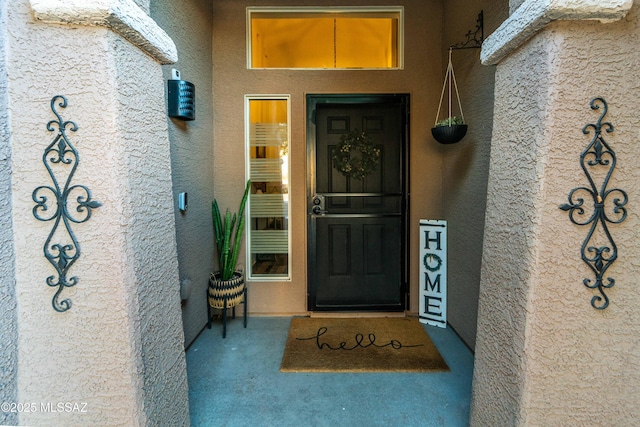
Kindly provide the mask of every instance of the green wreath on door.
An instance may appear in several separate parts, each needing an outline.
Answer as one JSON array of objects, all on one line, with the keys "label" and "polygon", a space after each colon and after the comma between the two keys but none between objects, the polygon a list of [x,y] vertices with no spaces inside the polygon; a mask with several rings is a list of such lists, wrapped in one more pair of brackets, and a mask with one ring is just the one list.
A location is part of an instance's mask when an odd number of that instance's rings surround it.
[{"label": "green wreath on door", "polygon": [[333,151],[332,156],[333,166],[345,176],[358,180],[362,180],[378,168],[380,153],[380,149],[373,144],[365,131],[360,131],[357,129],[349,133],[342,135],[340,142]]}]

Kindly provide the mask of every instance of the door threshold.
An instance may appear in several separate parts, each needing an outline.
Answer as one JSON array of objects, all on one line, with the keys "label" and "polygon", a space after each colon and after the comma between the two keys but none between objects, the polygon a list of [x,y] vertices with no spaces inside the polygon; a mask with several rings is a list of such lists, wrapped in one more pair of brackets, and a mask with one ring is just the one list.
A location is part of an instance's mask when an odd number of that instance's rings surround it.
[{"label": "door threshold", "polygon": [[385,317],[402,318],[407,316],[407,312],[367,312],[360,311],[356,312],[309,312],[309,316],[312,318],[362,318]]}]

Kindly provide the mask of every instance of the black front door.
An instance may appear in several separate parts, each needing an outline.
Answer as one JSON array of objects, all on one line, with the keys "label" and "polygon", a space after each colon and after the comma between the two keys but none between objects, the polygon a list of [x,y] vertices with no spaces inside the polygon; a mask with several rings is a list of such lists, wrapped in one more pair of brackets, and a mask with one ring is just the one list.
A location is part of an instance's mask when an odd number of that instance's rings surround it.
[{"label": "black front door", "polygon": [[309,172],[308,199],[308,310],[356,310],[401,311],[405,309],[406,257],[406,179],[405,156],[408,138],[408,95],[345,96],[341,95],[307,95],[308,168]]}]

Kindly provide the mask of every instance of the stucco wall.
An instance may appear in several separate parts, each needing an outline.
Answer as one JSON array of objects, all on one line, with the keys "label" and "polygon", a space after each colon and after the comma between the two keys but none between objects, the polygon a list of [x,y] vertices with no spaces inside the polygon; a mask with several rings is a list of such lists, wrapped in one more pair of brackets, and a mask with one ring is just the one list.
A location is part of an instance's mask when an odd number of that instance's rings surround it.
[{"label": "stucco wall", "polygon": [[[640,33],[637,1],[625,20],[604,24],[595,21],[555,22],[503,60],[497,67],[495,108],[482,273],[480,306],[471,421],[473,425],[635,425],[640,417],[640,330],[640,295],[637,291],[640,183],[637,102],[640,91],[640,80],[635,69],[640,56],[636,48]],[[594,135],[581,132],[584,125],[596,122],[601,111],[590,110],[589,101],[599,95],[609,102],[608,120],[615,126],[615,132],[603,135],[619,157],[609,188],[621,188],[629,194],[628,217],[622,224],[609,226],[618,250],[618,259],[606,273],[617,282],[607,293],[612,301],[607,309],[599,312],[589,304],[594,292],[581,283],[594,277],[580,257],[580,249],[589,228],[570,223],[567,213],[559,209],[572,188],[589,185],[579,165],[579,157]]]},{"label": "stucco wall", "polygon": [[510,12],[512,13],[526,0],[509,0],[509,2]]},{"label": "stucco wall", "polygon": [[[486,413],[491,415],[489,425],[515,425],[518,415],[516,408],[520,405],[522,397],[522,384],[525,380],[522,368],[525,357],[524,348],[526,320],[535,248],[534,224],[541,180],[534,160],[539,158],[544,133],[543,122],[548,83],[545,79],[550,57],[540,36],[532,42],[528,50],[515,54],[506,61],[496,71],[495,98],[502,101],[495,104],[491,156],[490,178],[488,184],[486,222],[479,307],[474,388],[491,397],[491,405],[484,406]],[[485,402],[474,400],[475,407],[481,411]],[[484,419],[475,425],[484,425]]]},{"label": "stucco wall", "polygon": [[[12,239],[11,200],[11,156],[8,103],[6,57],[7,1],[0,0],[0,245],[3,249],[3,254],[0,258],[0,361],[0,402],[17,402],[17,309],[15,292],[14,245]],[[0,411],[0,425],[9,425],[17,423],[17,413]]]},{"label": "stucco wall", "polygon": [[[169,153],[161,67],[153,59],[116,34],[102,27],[55,25],[35,21],[27,1],[13,1],[8,11],[7,63],[11,143],[13,239],[15,243],[16,287],[18,306],[18,395],[20,402],[86,404],[84,413],[39,411],[19,414],[21,425],[179,425],[188,423],[187,385],[180,314]],[[38,186],[52,184],[42,162],[43,151],[56,135],[46,129],[46,123],[55,118],[50,108],[51,97],[59,94],[68,97],[68,108],[57,108],[65,120],[74,120],[80,129],[67,135],[80,153],[80,161],[73,183],[86,185],[102,206],[94,210],[89,222],[71,225],[81,247],[81,255],[69,272],[79,278],[76,286],[63,290],[62,297],[72,299],[73,306],[66,313],[57,313],[50,304],[55,291],[44,282],[55,271],[43,256],[43,246],[53,224],[34,219],[31,192]]]},{"label": "stucco wall", "polygon": [[[151,3],[151,15],[176,43],[180,60],[175,64],[163,66],[164,80],[171,78],[171,68],[179,69],[183,79],[194,83],[196,90],[196,121],[184,121],[167,117],[171,144],[172,176],[180,282],[190,281],[191,296],[182,303],[182,315],[186,345],[190,343],[205,326],[207,310],[205,296],[209,274],[213,268],[213,242],[211,212],[211,202],[213,198],[213,105],[212,80],[212,0],[171,1],[167,0],[158,0]],[[186,213],[180,213],[177,206],[179,192],[188,192],[188,208]]]},{"label": "stucco wall", "polygon": [[123,211],[119,219],[125,223],[125,258],[119,261],[125,270],[125,283],[134,296],[129,302],[129,317],[136,370],[142,382],[142,394],[144,414],[149,425],[188,425],[188,390],[184,349],[184,337],[180,312],[179,283],[172,189],[170,152],[164,98],[164,86],[161,67],[137,48],[113,33],[109,33],[109,40],[115,51],[113,67],[116,74],[117,90],[116,94],[118,143],[123,146],[120,160],[127,168],[116,178]]},{"label": "stucco wall", "polygon": [[[361,71],[339,70],[320,71],[298,70],[246,70],[245,48],[246,6],[292,5],[285,1],[243,1],[222,0],[214,2],[213,44],[214,82],[214,159],[215,193],[222,207],[236,207],[242,194],[244,178],[244,94],[291,94],[291,185],[292,281],[275,283],[255,282],[250,284],[249,310],[254,313],[306,313],[306,156],[305,93],[409,93],[411,97],[410,159],[411,207],[409,218],[411,226],[411,261],[418,258],[418,223],[420,218],[435,219],[441,218],[441,180],[442,166],[440,150],[430,135],[431,118],[435,116],[441,81],[441,22],[442,10],[440,1],[405,0],[394,3],[405,7],[405,69],[396,71]],[[411,264],[411,311],[418,312],[418,261]],[[348,6],[353,2],[335,1],[322,2],[323,6],[339,5]],[[311,5],[318,6],[318,2],[298,1],[295,6]],[[383,0],[374,0],[366,5],[389,5]]]},{"label": "stucco wall", "polygon": [[[442,192],[443,216],[448,222],[448,321],[468,345],[473,348],[475,344],[482,250],[493,115],[494,83],[495,67],[481,65],[479,58],[480,49],[461,49],[452,51],[452,61],[466,121],[469,127],[468,132],[462,141],[456,144],[441,146],[443,159]],[[444,31],[442,52],[445,57],[443,65],[447,64],[449,46],[465,42],[467,31],[475,31],[478,14],[483,9],[485,35],[490,34],[508,15],[508,1],[466,0],[444,1]],[[454,101],[454,111],[457,115],[458,103]],[[445,99],[442,106],[445,112],[447,107]]]},{"label": "stucco wall", "polygon": [[133,0],[140,8],[141,9],[146,12],[149,13],[150,5],[151,0]]}]

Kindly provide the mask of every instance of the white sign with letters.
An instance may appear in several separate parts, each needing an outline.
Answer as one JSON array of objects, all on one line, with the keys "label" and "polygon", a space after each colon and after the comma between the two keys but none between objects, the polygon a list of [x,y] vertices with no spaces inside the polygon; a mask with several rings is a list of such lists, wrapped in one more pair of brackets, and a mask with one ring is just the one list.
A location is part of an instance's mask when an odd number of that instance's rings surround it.
[{"label": "white sign with letters", "polygon": [[420,292],[419,317],[421,322],[446,329],[447,315],[447,224],[445,220],[420,220]]}]

